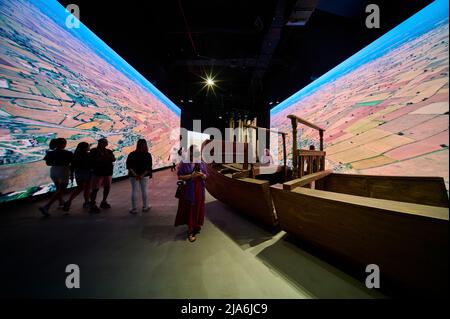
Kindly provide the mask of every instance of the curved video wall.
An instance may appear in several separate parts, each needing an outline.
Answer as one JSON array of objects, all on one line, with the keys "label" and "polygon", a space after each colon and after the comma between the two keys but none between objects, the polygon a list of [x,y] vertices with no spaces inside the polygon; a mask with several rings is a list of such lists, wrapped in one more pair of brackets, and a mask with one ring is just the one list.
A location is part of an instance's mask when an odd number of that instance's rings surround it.
[{"label": "curved video wall", "polygon": [[169,157],[175,130],[179,130],[181,110],[94,34],[81,23],[78,28],[70,28],[65,24],[69,14],[56,0],[29,1],[21,0],[0,0],[0,202],[12,200],[52,191],[49,169],[43,161],[50,139],[61,136],[68,140],[68,149],[73,151],[79,142],[85,141],[95,145],[98,138],[106,137],[117,158],[114,170],[114,177],[126,175],[125,162],[127,154],[135,148],[136,141],[140,138],[147,139],[153,158],[154,168],[169,166]]},{"label": "curved video wall", "polygon": [[[444,177],[448,190],[449,140],[449,39],[448,0],[439,0],[432,3],[407,20],[301,90],[271,110],[271,126],[286,132],[292,131],[290,120],[285,117],[290,114],[294,114],[326,129],[324,134],[325,150],[327,154],[327,167],[339,172],[357,173],[373,175],[395,175],[440,176]],[[298,146],[306,150],[312,143],[318,149],[318,132],[299,125],[300,131]],[[292,160],[292,133],[288,137],[288,159]]]}]

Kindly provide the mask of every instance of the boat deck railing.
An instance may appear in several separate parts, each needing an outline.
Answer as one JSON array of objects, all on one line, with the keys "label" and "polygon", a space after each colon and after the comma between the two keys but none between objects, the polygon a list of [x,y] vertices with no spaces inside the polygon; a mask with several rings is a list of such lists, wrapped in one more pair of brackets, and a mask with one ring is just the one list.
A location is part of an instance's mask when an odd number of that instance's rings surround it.
[{"label": "boat deck railing", "polygon": [[325,151],[307,150],[297,150],[298,177],[315,173],[320,172],[325,170],[325,157],[326,153]]}]

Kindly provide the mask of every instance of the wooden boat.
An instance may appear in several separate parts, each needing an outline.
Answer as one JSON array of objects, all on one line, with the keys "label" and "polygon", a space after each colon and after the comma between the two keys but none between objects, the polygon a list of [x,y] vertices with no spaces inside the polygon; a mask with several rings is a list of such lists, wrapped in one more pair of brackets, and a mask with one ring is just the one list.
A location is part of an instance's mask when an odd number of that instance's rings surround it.
[{"label": "wooden boat", "polygon": [[[235,209],[268,225],[278,225],[282,230],[346,264],[363,282],[367,275],[366,266],[374,264],[380,268],[382,290],[391,295],[422,295],[435,296],[448,295],[449,245],[449,221],[448,194],[442,177],[416,177],[339,174],[325,169],[325,152],[323,148],[323,129],[303,119],[289,115],[292,122],[294,142],[297,140],[297,127],[299,123],[318,130],[320,138],[320,150],[297,150],[297,143],[293,143],[293,166],[290,172],[286,165],[282,168],[284,181],[271,185],[269,181],[256,179],[254,167],[248,164],[218,164],[208,165],[209,178],[207,182],[207,189],[214,197]],[[232,149],[233,157],[237,151],[235,142]]]},{"label": "wooden boat", "polygon": [[275,226],[277,223],[277,217],[275,213],[271,198],[269,181],[246,177],[246,171],[237,171],[233,174],[229,175],[223,170],[223,166],[219,166],[207,164],[208,176],[206,187],[209,193],[217,199],[230,206],[238,212],[246,215],[268,226]]},{"label": "wooden boat", "polygon": [[[281,184],[271,186],[271,193],[277,213],[280,228],[292,235],[311,244],[330,255],[336,257],[361,275],[362,281],[366,275],[365,267],[370,264],[375,264],[380,268],[382,288],[394,296],[416,295],[439,296],[448,295],[449,247],[449,217],[447,192],[442,178],[420,177],[349,175],[323,171]],[[316,184],[314,188],[304,187],[312,184]]]},{"label": "wooden boat", "polygon": [[[381,284],[383,289],[393,295],[417,295],[437,296],[448,295],[449,247],[449,221],[448,196],[443,177],[433,177],[373,176],[365,175],[339,174],[324,169],[322,153],[316,159],[316,165],[309,165],[309,171],[305,172],[303,161],[311,163],[311,159],[318,154],[296,150],[293,142],[296,158],[293,162],[297,179],[271,186],[271,193],[277,214],[280,228],[295,237],[344,262],[359,274],[362,281],[366,278],[365,267],[375,263],[381,271]],[[298,119],[294,116],[290,116],[295,137]]]},{"label": "wooden boat", "polygon": [[[222,158],[220,164],[207,164],[208,178],[206,184],[206,188],[211,195],[240,213],[267,226],[272,227],[277,225],[277,218],[270,193],[270,184],[269,180],[260,179],[254,178],[264,173],[265,170],[272,169],[273,173],[283,179],[285,174],[285,166],[267,167],[259,167],[248,162],[249,147],[249,143],[242,143],[211,140],[204,143],[202,148],[209,144],[213,149],[222,149]],[[239,152],[243,152],[244,163],[236,163],[236,158],[240,155]],[[231,156],[232,160],[226,160],[227,156]],[[232,154],[227,153],[228,148],[229,150]]]}]

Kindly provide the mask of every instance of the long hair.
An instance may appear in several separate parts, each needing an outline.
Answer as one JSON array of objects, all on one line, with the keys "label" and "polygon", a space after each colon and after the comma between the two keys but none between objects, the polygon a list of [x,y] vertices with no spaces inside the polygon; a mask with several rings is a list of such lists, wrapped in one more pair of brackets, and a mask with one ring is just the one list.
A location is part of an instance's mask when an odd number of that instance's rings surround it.
[{"label": "long hair", "polygon": [[86,142],[80,142],[77,146],[74,153],[74,156],[79,157],[85,155],[89,150],[89,144]]},{"label": "long hair", "polygon": [[139,139],[137,142],[136,147],[136,151],[139,152],[148,152],[148,148],[147,141],[144,139]]},{"label": "long hair", "polygon": [[50,140],[49,147],[50,150],[55,150],[57,147],[57,140],[58,139],[54,138]]}]

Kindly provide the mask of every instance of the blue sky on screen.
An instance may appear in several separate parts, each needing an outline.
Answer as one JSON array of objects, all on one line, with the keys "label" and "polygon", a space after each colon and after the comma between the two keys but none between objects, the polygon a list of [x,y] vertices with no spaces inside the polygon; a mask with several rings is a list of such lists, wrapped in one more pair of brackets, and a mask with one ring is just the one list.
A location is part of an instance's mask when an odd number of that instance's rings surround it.
[{"label": "blue sky on screen", "polygon": [[364,48],[299,91],[277,105],[270,112],[272,116],[283,110],[312,93],[313,93],[323,85],[331,82],[363,65],[380,57],[393,50],[399,46],[421,35],[435,27],[443,23],[448,23],[449,11],[449,4],[448,0],[438,0],[433,2],[423,9]]},{"label": "blue sky on screen", "polygon": [[61,4],[55,0],[40,0],[32,3],[46,15],[54,20],[58,25],[66,30],[95,52],[101,57],[118,70],[124,74],[130,79],[137,83],[156,97],[178,116],[181,114],[180,108],[176,105],[119,55],[113,50],[102,40],[86,27],[82,22],[82,16],[83,12],[80,6],[80,28],[68,28],[66,25],[66,20],[69,14]]}]

